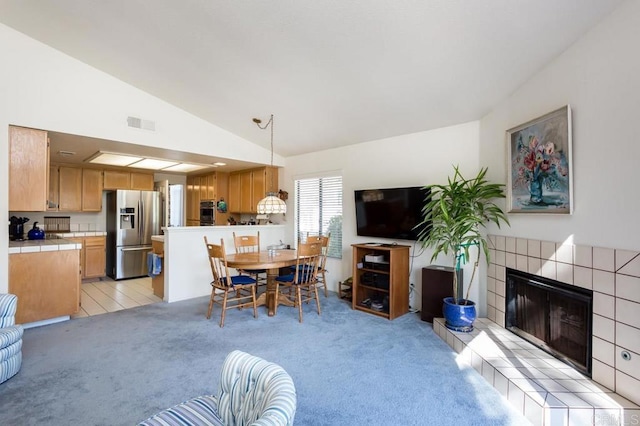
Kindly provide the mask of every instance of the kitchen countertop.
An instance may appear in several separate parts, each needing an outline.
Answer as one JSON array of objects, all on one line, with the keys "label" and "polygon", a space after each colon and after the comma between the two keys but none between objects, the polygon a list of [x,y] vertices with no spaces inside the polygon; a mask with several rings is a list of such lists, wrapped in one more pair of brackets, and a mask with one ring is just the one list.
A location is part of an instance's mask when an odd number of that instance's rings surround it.
[{"label": "kitchen countertop", "polygon": [[93,231],[89,232],[75,232],[65,233],[47,234],[47,238],[40,240],[9,241],[9,254],[43,252],[65,250],[78,250],[82,248],[82,244],[66,239],[69,238],[73,238],[89,236],[105,236],[107,232],[101,231]]},{"label": "kitchen countertop", "polygon": [[151,238],[152,241],[164,242],[164,235],[152,235]]}]

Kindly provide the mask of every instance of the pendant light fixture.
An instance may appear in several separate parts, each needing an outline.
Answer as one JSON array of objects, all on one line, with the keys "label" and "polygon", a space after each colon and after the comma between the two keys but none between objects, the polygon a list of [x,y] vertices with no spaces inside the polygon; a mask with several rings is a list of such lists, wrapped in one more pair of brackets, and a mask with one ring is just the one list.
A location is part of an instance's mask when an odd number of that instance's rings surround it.
[{"label": "pendant light fixture", "polygon": [[[257,214],[282,214],[286,213],[287,206],[283,200],[278,197],[278,195],[273,188],[273,170],[270,170],[270,181],[268,191],[265,198],[259,201],[257,205]],[[274,117],[272,113],[268,122],[263,126],[261,126],[262,120],[253,117],[253,121],[260,129],[264,130],[270,126],[270,137],[271,159],[270,165],[273,169],[273,158],[274,150],[273,151]]]}]

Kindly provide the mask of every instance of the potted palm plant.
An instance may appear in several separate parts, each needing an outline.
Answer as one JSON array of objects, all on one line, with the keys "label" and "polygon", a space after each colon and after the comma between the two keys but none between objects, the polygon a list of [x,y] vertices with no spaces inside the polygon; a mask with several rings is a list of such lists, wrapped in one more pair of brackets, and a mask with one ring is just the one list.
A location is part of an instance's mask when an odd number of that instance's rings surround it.
[{"label": "potted palm plant", "polygon": [[[454,277],[453,282],[453,297],[444,298],[443,312],[446,327],[458,331],[471,331],[476,317],[475,303],[469,300],[470,289],[474,279],[482,252],[489,263],[489,248],[487,240],[481,231],[490,221],[500,227],[501,223],[510,224],[504,212],[493,200],[505,197],[503,184],[489,183],[485,178],[488,169],[483,167],[473,179],[467,179],[462,176],[458,166],[454,166],[454,176],[448,178],[448,183],[443,185],[430,185],[425,187],[431,191],[422,209],[423,220],[419,226],[422,230],[417,237],[422,246],[434,249],[431,261],[435,260],[440,253],[453,256]],[[472,247],[476,247],[477,254],[465,298],[458,292],[464,288],[463,282],[458,286],[458,272],[463,264],[469,261]]]}]

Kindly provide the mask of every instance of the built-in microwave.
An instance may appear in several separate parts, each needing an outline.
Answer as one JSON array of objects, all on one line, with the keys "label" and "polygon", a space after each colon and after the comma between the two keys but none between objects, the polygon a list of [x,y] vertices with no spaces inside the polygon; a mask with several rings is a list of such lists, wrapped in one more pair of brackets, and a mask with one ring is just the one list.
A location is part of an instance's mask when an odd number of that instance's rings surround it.
[{"label": "built-in microwave", "polygon": [[200,203],[200,226],[211,226],[215,225],[215,220],[216,202],[213,200],[202,200]]}]

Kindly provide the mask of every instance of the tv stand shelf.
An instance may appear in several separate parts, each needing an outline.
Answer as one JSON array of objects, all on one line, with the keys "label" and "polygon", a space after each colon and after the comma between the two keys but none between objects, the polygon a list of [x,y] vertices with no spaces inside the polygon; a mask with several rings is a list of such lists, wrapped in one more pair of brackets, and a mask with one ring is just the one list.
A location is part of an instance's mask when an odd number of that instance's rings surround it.
[{"label": "tv stand shelf", "polygon": [[[409,308],[409,252],[410,246],[387,244],[374,245],[370,244],[353,244],[353,274],[352,305],[353,309],[380,316],[392,320],[408,312]],[[364,257],[370,255],[382,256],[384,262],[367,262]]]}]

